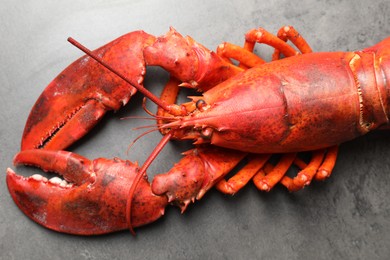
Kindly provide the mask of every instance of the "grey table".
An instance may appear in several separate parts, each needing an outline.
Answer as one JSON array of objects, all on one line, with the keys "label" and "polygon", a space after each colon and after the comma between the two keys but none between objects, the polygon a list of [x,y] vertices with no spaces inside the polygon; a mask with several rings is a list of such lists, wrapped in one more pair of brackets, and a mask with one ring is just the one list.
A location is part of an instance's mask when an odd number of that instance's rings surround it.
[{"label": "grey table", "polygon": [[[71,35],[90,48],[95,48],[127,32],[140,29],[156,35],[164,34],[172,24],[181,34],[188,34],[212,50],[224,40],[242,45],[244,33],[250,29],[262,26],[272,32],[286,24],[294,25],[308,41],[315,51],[360,49],[373,44],[390,35],[390,2],[386,0],[372,1],[357,0],[329,1],[199,1],[60,1],[29,1],[19,2],[4,0],[0,11],[1,55],[0,71],[1,115],[0,163],[3,173],[0,183],[0,259],[255,259],[383,259],[390,254],[390,174],[390,140],[386,132],[374,133],[342,145],[337,165],[331,178],[323,183],[314,183],[303,191],[291,194],[282,187],[278,187],[268,194],[257,191],[251,184],[233,197],[223,195],[213,189],[181,216],[178,209],[169,206],[162,220],[138,230],[136,238],[126,231],[98,237],[81,237],[62,234],[45,229],[31,221],[16,207],[8,193],[5,181],[5,168],[12,166],[12,158],[18,152],[23,128],[30,109],[46,85],[64,68],[82,54],[65,40]],[[156,133],[143,138],[126,154],[127,146],[141,132],[130,130],[146,123],[141,120],[120,120],[123,116],[145,115],[141,108],[142,96],[138,95],[119,113],[109,113],[97,128],[70,149],[90,158],[117,156],[142,163],[161,137]],[[168,170],[180,157],[179,153],[188,148],[187,144],[171,143],[149,169],[150,176]],[[168,75],[159,69],[148,69],[147,86],[158,92]],[[31,168],[17,168],[18,172],[28,175],[39,171]],[[261,47],[256,51],[268,58],[271,48]]]}]

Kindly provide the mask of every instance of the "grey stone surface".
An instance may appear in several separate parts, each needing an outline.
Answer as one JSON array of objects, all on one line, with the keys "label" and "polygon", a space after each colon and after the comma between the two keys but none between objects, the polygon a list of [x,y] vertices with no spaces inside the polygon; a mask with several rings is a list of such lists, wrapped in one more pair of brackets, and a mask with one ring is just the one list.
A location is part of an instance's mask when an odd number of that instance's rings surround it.
[{"label": "grey stone surface", "polygon": [[[5,181],[5,169],[12,165],[12,158],[18,152],[23,128],[30,109],[46,85],[65,67],[82,54],[65,40],[69,35],[91,48],[95,48],[127,32],[142,29],[156,35],[164,34],[172,24],[182,34],[187,34],[211,49],[224,41],[242,44],[244,32],[261,25],[273,33],[286,24],[294,25],[308,41],[315,51],[362,49],[390,36],[390,4],[388,0],[370,1],[358,0],[298,1],[205,1],[160,1],[156,0],[136,1],[22,1],[2,0],[0,12],[1,57],[0,70],[0,162],[2,173],[0,184],[0,259],[257,259],[387,259],[390,254],[390,158],[390,140],[387,132],[374,133],[342,145],[337,165],[331,178],[323,183],[315,183],[301,192],[290,194],[280,186],[268,194],[257,191],[251,184],[233,197],[225,196],[213,190],[181,216],[178,209],[169,206],[164,217],[154,224],[138,229],[136,238],[126,231],[98,237],[81,237],[62,234],[48,230],[29,220],[14,204],[8,193]],[[161,137],[156,133],[143,138],[126,154],[127,146],[141,132],[130,130],[146,123],[141,120],[118,120],[124,116],[145,115],[141,108],[142,96],[138,95],[128,106],[118,113],[110,113],[95,130],[70,149],[90,158],[117,156],[142,162]],[[174,143],[169,145],[149,170],[150,175],[166,171],[188,146]],[[167,78],[167,74],[157,69],[150,69],[146,84],[157,91]],[[18,167],[17,171],[28,175],[38,170]],[[272,50],[262,46],[257,52],[267,57]]]}]

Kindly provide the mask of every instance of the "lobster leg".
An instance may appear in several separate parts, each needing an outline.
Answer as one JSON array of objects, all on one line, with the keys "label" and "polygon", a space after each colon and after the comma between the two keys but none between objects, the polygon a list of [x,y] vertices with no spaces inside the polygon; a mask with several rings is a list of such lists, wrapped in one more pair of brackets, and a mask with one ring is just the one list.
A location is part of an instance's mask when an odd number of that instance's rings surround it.
[{"label": "lobster leg", "polygon": [[227,61],[231,58],[239,61],[242,68],[250,68],[265,63],[265,61],[253,53],[255,43],[262,43],[271,46],[275,49],[272,60],[277,60],[281,58],[279,54],[283,53],[286,57],[300,54],[294,50],[290,45],[286,44],[286,41],[289,40],[297,47],[302,54],[312,52],[312,50],[308,44],[300,34],[291,26],[283,26],[278,32],[277,36],[274,35],[262,28],[251,30],[246,34],[246,39],[243,47],[231,44],[226,42],[218,46],[217,53]]},{"label": "lobster leg", "polygon": [[223,179],[216,184],[216,189],[225,194],[233,195],[239,191],[242,188],[255,176],[257,172],[261,170],[266,163],[270,157],[270,155],[258,155],[252,154],[248,156],[249,162],[238,172],[228,180]]},{"label": "lobster leg", "polygon": [[335,165],[337,157],[339,147],[337,144],[336,146],[330,147],[327,150],[324,161],[323,162],[319,168],[315,176],[315,179],[319,181],[321,181],[329,177]]},{"label": "lobster leg", "polygon": [[228,42],[227,42],[220,44],[217,49],[217,54],[222,57],[228,62],[231,62],[230,58],[234,59],[240,62],[240,67],[243,68],[248,68],[257,66],[265,63],[265,60],[256,55],[252,52],[244,48],[237,45],[232,44]]},{"label": "lobster leg", "polygon": [[263,174],[259,173],[260,175],[254,179],[254,183],[256,187],[260,190],[265,191],[270,191],[283,177],[291,166],[296,156],[296,153],[287,153],[289,154],[284,154],[276,166],[266,175],[260,178]]},{"label": "lobster leg", "polygon": [[[313,52],[311,48],[306,41],[296,30],[293,26],[285,26],[281,28],[280,28],[276,36],[285,42],[289,40],[297,47],[302,54],[309,53]],[[272,60],[279,60],[280,58],[281,52],[279,49],[275,48],[275,50],[272,56]]]},{"label": "lobster leg", "polygon": [[323,150],[319,150],[314,152],[311,160],[309,164],[300,171],[293,179],[287,176],[284,176],[281,180],[281,184],[282,184],[290,191],[297,191],[301,189],[305,186],[309,184],[315,175],[317,173],[318,169],[323,161],[324,156],[324,152]]},{"label": "lobster leg", "polygon": [[[280,183],[286,187],[291,192],[300,190],[310,183],[313,178],[318,181],[321,181],[330,176],[331,173],[335,164],[338,150],[338,146],[334,146],[324,150],[313,151],[313,156],[308,164],[303,161],[299,157],[295,157],[290,154],[285,154],[280,160],[276,166],[271,165],[270,163],[266,163],[264,167],[253,176],[253,181],[256,187],[261,190],[268,191],[274,187],[278,183]],[[300,170],[295,178],[291,178],[285,175],[287,171],[292,164],[295,164]]]},{"label": "lobster leg", "polygon": [[[168,104],[175,104],[180,90],[180,86],[179,86],[182,82],[171,75],[169,81],[167,82],[160,95],[160,99]],[[168,112],[161,107],[157,107],[157,125],[161,125],[165,123],[165,122],[162,118],[171,116]],[[170,131],[165,129],[160,129],[161,134],[166,134]]]},{"label": "lobster leg", "polygon": [[245,37],[245,41],[244,48],[248,50],[253,51],[256,42],[257,43],[263,43],[271,46],[280,51],[285,57],[294,56],[298,54],[298,52],[284,41],[278,37],[270,33],[263,28],[259,28],[257,29],[253,29],[246,33]]}]

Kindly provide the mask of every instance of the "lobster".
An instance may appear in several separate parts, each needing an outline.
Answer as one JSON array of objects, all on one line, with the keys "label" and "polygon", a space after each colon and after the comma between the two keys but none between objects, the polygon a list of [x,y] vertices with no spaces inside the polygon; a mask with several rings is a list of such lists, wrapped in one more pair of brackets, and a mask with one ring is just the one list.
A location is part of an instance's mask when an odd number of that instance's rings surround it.
[{"label": "lobster", "polygon": [[[37,223],[56,231],[81,235],[97,235],[140,226],[153,222],[164,214],[165,207],[169,204],[178,205],[183,213],[190,202],[201,198],[212,186],[227,194],[235,194],[251,180],[260,190],[269,191],[279,182],[291,191],[300,190],[314,179],[323,180],[330,175],[337,159],[338,145],[388,124],[390,111],[390,89],[387,82],[390,77],[390,38],[361,51],[314,53],[300,34],[291,26],[284,26],[274,35],[261,28],[247,32],[243,48],[226,42],[213,52],[189,37],[183,37],[172,28],[165,36],[156,37],[141,31],[131,32],[92,52],[74,40],[68,40],[87,54],[74,62],[56,77],[43,92],[32,109],[24,130],[20,153],[15,156],[14,163],[30,165],[62,175],[65,181],[55,177],[51,179],[38,175],[27,177],[18,176],[12,169],[7,169],[7,183],[11,196],[22,211]],[[92,161],[74,153],[62,151],[89,132],[108,110],[117,110],[127,103],[137,90],[159,106],[157,114],[144,109],[157,120],[156,130],[160,130],[164,137],[142,166],[116,158],[109,160],[101,158]],[[145,171],[170,139],[194,141],[195,148],[185,153],[183,158],[167,173],[157,174],[149,184]],[[172,74],[159,99],[142,85],[147,66],[160,66]],[[180,86],[198,89],[203,95],[190,97],[191,101],[180,105],[175,104]],[[271,62],[266,62],[253,52],[256,43],[263,43],[274,48]],[[285,174],[293,164],[301,170],[293,179]],[[243,160],[246,164],[229,179],[224,178]],[[299,157],[302,152],[311,152],[311,159],[307,163]],[[275,155],[279,155],[276,164],[270,162]],[[290,46],[286,41],[291,41],[298,50]]]}]

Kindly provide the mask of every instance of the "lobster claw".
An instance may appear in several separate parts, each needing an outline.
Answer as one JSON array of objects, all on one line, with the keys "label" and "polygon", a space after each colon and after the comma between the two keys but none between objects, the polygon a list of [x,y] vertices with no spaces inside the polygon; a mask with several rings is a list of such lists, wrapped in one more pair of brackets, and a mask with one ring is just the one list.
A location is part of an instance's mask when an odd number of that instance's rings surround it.
[{"label": "lobster claw", "polygon": [[[108,110],[117,110],[128,102],[131,96],[135,94],[136,89],[106,69],[88,56],[83,56],[71,64],[54,79],[46,88],[36,102],[31,111],[25,127],[21,146],[22,150],[41,148],[59,150],[66,148],[87,133],[102,117]],[[155,37],[141,31],[135,31],[120,37],[94,51],[95,54],[108,63],[119,72],[128,76],[136,84],[142,84],[145,72],[145,62],[143,56],[143,48],[155,41]]]},{"label": "lobster claw", "polygon": [[[130,188],[139,167],[131,162],[118,159],[109,160],[101,158],[91,161],[79,155],[70,152],[42,150],[26,150],[17,154],[14,160],[15,164],[25,164],[39,167],[46,171],[55,172],[61,175],[65,180],[56,177],[49,179],[40,175],[34,175],[30,177],[23,177],[18,175],[11,169],[7,170],[7,183],[10,194],[20,209],[29,217],[36,222],[50,229],[60,232],[81,235],[95,235],[108,233],[129,228],[126,219],[126,206]],[[164,210],[168,202],[166,197],[153,195],[147,179],[142,179],[137,187],[133,198],[131,220],[131,225],[135,227],[147,224],[156,220],[164,214]]]}]

